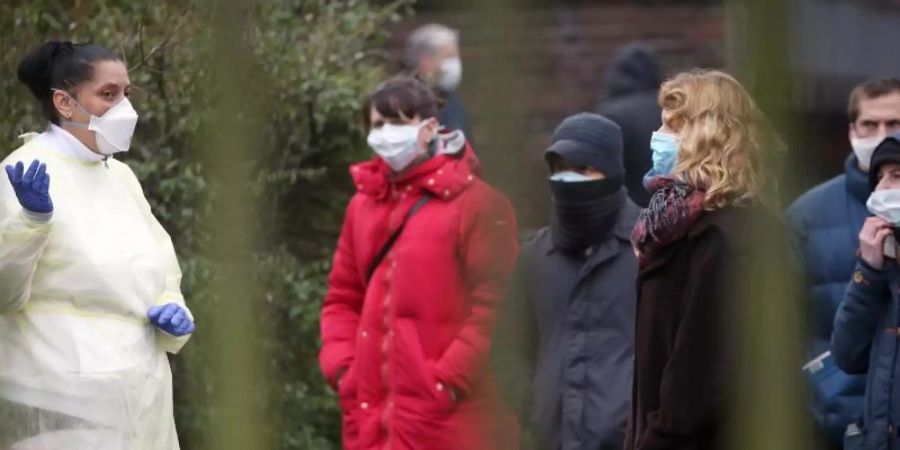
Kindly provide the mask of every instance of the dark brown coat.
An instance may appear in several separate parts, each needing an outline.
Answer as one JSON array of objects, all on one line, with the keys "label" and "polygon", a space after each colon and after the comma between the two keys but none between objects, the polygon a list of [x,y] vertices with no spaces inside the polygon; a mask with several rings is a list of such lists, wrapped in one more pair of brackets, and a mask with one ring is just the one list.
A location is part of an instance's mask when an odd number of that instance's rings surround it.
[{"label": "dark brown coat", "polygon": [[635,365],[631,412],[626,442],[626,450],[710,450],[724,448],[718,442],[723,430],[725,417],[729,415],[729,381],[734,369],[730,363],[734,342],[727,330],[735,301],[733,278],[737,261],[746,260],[750,242],[751,208],[726,208],[718,211],[704,213],[683,238],[668,246],[641,268],[638,279],[638,299],[636,320]]}]

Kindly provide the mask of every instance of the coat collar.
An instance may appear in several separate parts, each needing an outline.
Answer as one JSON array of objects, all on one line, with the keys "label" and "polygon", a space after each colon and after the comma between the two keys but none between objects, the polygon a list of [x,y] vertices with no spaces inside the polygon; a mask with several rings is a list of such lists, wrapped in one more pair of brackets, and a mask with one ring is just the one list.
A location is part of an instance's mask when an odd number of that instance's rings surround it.
[{"label": "coat collar", "polygon": [[869,184],[868,174],[864,172],[859,168],[858,161],[855,155],[851,153],[845,161],[845,168],[846,186],[849,193],[863,204],[866,203],[871,192]]},{"label": "coat collar", "polygon": [[730,247],[737,250],[748,248],[753,245],[756,233],[751,232],[754,220],[768,220],[766,210],[763,206],[756,204],[738,207],[732,206],[712,211],[705,211],[691,228],[685,237],[665,248],[652,258],[640,271],[642,275],[662,266],[670,260],[678,248],[685,243],[696,239],[710,230],[714,229],[721,233]]},{"label": "coat collar", "polygon": [[[358,192],[382,200],[387,199],[391,192],[417,193],[421,192],[446,201],[457,197],[480,177],[480,164],[471,146],[463,140],[458,150],[454,152],[451,146],[448,151],[446,146],[454,144],[443,135],[445,148],[440,153],[404,174],[398,176],[392,173],[389,167],[378,157],[351,166],[350,172]],[[459,141],[461,135],[454,135],[449,138]]]},{"label": "coat collar", "polygon": [[[640,213],[640,208],[635,205],[627,196],[618,215],[616,223],[611,231],[611,235],[615,240],[627,243],[630,249],[630,236],[638,217]],[[561,251],[554,246],[550,237],[552,230],[548,228],[546,231],[549,244],[546,253],[547,255]],[[606,241],[596,245],[594,250],[598,252],[601,248],[606,246],[606,242],[613,240],[608,238]]]}]

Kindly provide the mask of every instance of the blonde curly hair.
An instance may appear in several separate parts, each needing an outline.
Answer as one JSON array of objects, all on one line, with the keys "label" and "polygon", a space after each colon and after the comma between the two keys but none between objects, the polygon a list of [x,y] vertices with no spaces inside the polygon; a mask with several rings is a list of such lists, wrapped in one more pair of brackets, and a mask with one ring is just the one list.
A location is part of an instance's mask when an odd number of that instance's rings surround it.
[{"label": "blonde curly hair", "polygon": [[755,199],[765,203],[775,198],[775,179],[767,180],[766,175],[773,161],[772,156],[784,151],[784,145],[774,132],[744,87],[732,76],[718,70],[694,70],[679,74],[662,84],[659,95],[659,102],[664,112],[664,119],[667,127],[680,133],[679,150],[673,176],[690,185],[705,191],[704,205],[707,210],[748,204]]}]

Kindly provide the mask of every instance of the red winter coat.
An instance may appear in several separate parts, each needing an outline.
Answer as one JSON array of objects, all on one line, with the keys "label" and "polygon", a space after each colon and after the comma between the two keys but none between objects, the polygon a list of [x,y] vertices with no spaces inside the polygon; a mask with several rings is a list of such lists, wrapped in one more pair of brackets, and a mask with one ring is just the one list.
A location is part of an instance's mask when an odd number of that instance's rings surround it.
[{"label": "red winter coat", "polygon": [[[517,430],[514,417],[502,407],[487,365],[494,317],[518,253],[515,213],[506,199],[476,176],[477,161],[467,144],[458,155],[438,155],[401,178],[390,180],[388,167],[378,159],[352,166],[351,170],[358,191],[349,204],[334,261],[321,318],[322,342],[320,365],[325,376],[337,390],[344,415],[344,449],[503,450],[517,448]],[[409,221],[396,243],[367,285],[366,271],[385,241],[410,209],[425,194],[431,198]],[[459,399],[453,401],[451,387]]]}]

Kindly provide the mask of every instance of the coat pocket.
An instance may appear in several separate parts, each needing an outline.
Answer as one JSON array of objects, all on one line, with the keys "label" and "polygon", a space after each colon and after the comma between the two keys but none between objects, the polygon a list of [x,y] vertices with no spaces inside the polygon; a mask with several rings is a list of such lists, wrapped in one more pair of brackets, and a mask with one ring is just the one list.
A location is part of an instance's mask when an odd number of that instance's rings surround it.
[{"label": "coat pocket", "polygon": [[423,411],[435,418],[443,418],[452,412],[456,406],[449,387],[435,376],[434,361],[426,359],[414,324],[403,321],[397,321],[397,339],[394,343],[396,363],[405,367],[395,375],[403,374],[403,378],[396,379],[395,381],[406,385],[397,386],[398,392],[413,394],[423,407]]},{"label": "coat pocket", "polygon": [[867,448],[865,444],[865,434],[864,430],[859,428],[858,424],[849,424],[845,433],[843,441],[843,450],[866,450]]}]

